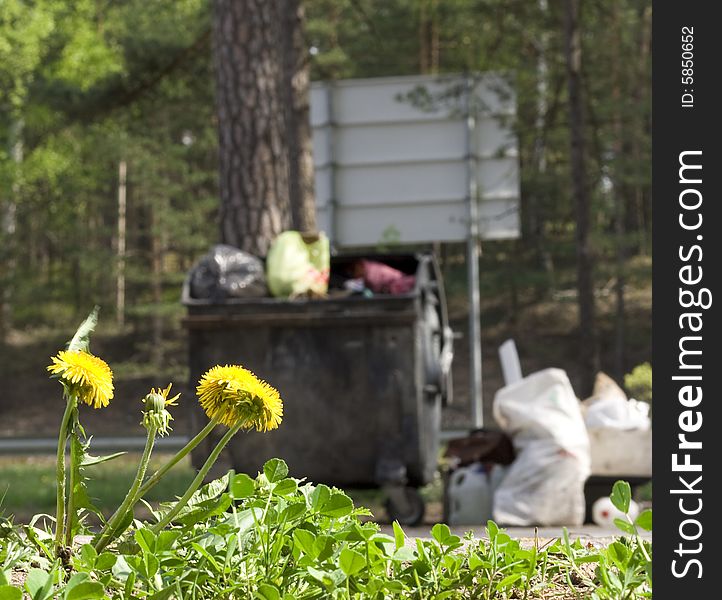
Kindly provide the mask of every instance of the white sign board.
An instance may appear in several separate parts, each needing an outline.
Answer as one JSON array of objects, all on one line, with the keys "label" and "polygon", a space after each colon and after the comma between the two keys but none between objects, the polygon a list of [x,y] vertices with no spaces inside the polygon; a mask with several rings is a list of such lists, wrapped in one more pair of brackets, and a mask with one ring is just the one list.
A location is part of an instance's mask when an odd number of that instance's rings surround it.
[{"label": "white sign board", "polygon": [[469,198],[477,202],[479,234],[482,240],[514,238],[519,237],[519,182],[517,142],[510,128],[515,114],[515,98],[509,83],[499,75],[485,74],[465,79],[459,76],[417,76],[316,83],[312,85],[311,103],[318,224],[338,246],[369,246],[384,242],[417,243],[436,241],[464,241],[469,235]]}]

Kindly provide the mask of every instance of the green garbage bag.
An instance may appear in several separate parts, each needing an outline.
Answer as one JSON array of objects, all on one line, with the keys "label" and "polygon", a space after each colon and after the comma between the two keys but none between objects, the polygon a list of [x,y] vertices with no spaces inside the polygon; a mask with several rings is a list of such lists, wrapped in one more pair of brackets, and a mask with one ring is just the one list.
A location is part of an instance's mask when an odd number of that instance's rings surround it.
[{"label": "green garbage bag", "polygon": [[327,295],[330,264],[330,254],[329,241],[325,234],[302,234],[297,231],[287,231],[280,234],[273,242],[268,252],[266,262],[266,274],[268,287],[273,297],[294,298],[301,296],[320,297]]}]

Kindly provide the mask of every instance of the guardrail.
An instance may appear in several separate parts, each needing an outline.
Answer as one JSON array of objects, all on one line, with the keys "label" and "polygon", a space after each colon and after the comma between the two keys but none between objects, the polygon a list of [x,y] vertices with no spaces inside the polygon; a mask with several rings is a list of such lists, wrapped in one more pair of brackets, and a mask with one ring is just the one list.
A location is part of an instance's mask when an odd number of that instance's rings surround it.
[{"label": "guardrail", "polygon": [[[19,438],[0,438],[0,455],[9,454],[44,454],[56,452],[58,442],[56,438]],[[142,452],[146,440],[145,436],[114,436],[112,437],[93,437],[90,446],[91,452],[117,452],[121,451]],[[179,450],[190,440],[189,436],[174,435],[167,437],[157,438],[154,446],[156,450],[172,452]]]}]

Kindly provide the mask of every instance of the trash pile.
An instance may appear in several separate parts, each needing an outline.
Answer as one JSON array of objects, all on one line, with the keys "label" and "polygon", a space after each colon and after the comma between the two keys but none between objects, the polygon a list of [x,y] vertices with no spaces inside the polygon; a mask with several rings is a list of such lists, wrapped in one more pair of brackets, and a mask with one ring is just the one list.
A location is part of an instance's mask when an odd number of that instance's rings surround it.
[{"label": "trash pile", "polygon": [[584,484],[590,473],[590,453],[589,440],[578,401],[565,372],[559,369],[545,369],[503,388],[496,395],[494,401],[494,416],[498,423],[512,438],[517,456],[494,494],[493,516],[496,521],[509,525],[581,525],[585,517]]},{"label": "trash pile", "polygon": [[220,302],[234,298],[247,298],[272,297],[285,299],[357,296],[371,297],[377,294],[392,295],[401,295],[413,292],[417,277],[378,261],[362,258],[355,260],[337,272],[330,273],[330,246],[328,238],[322,233],[303,233],[296,231],[286,231],[277,236],[270,247],[265,261],[234,247],[226,245],[215,245],[193,268],[189,276],[190,296],[196,299],[207,299],[213,302]]},{"label": "trash pile", "polygon": [[585,415],[585,422],[588,429],[647,430],[651,428],[651,420],[649,416],[650,404],[632,398],[628,398],[624,391],[608,376],[603,373],[599,373],[596,378],[592,396],[584,401],[582,405]]},{"label": "trash pile", "polygon": [[[593,395],[582,403],[578,400],[564,370],[549,368],[522,378],[515,348],[505,343],[500,353],[507,385],[496,393],[493,406],[494,416],[502,431],[478,430],[466,437],[451,441],[445,455],[449,463],[445,489],[445,521],[451,525],[483,524],[489,519],[506,526],[531,526],[582,525],[586,511],[584,485],[591,473],[596,452],[603,452],[606,446],[593,444],[599,440],[615,439],[617,435],[633,436],[650,430],[649,404],[628,398],[612,379],[602,373],[598,374]],[[599,525],[611,522],[616,514],[609,507],[608,498],[604,497],[593,503],[592,517]]]}]

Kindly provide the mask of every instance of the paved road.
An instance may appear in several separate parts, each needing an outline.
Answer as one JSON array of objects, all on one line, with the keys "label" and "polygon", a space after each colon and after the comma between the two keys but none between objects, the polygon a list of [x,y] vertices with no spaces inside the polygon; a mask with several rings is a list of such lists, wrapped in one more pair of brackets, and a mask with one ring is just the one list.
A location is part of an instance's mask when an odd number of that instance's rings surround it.
[{"label": "paved road", "polygon": [[[605,545],[610,543],[614,538],[619,536],[621,532],[614,527],[602,527],[592,524],[568,528],[570,539],[574,540],[580,537],[583,543],[590,542],[594,544]],[[503,529],[513,538],[521,540],[523,545],[533,545],[535,538],[535,529],[531,527],[509,527]],[[540,546],[553,539],[562,536],[562,527],[539,527],[537,533]],[[453,534],[463,537],[464,533],[471,530],[476,538],[487,538],[484,526],[452,526],[451,530]],[[430,526],[419,526],[417,527],[403,527],[404,531],[409,538],[430,538]],[[381,531],[393,535],[392,525],[381,525]],[[642,532],[642,537],[651,541],[652,532]]]}]

